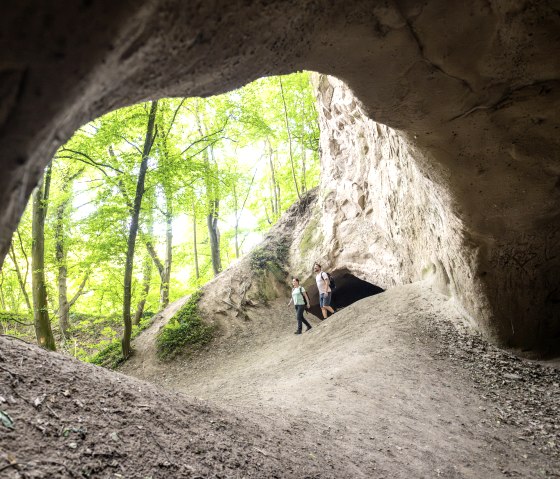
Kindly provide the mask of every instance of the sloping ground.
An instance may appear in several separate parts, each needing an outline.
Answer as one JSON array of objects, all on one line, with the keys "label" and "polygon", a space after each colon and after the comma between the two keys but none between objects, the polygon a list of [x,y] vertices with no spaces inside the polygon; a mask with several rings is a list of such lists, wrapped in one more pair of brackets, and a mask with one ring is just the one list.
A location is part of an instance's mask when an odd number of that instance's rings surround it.
[{"label": "sloping ground", "polygon": [[227,410],[189,398],[181,394],[162,390],[156,386],[71,359],[56,353],[48,353],[34,346],[0,337],[0,478],[120,478],[282,477],[351,477],[352,466],[346,462],[343,454],[331,445],[313,445],[313,454],[295,454],[300,448],[301,441],[312,441],[307,432],[286,418],[281,428],[242,412]]},{"label": "sloping ground", "polygon": [[[123,367],[124,371],[168,388],[213,401],[219,405],[250,413],[255,421],[279,431],[297,435],[303,450],[294,449],[293,457],[309,456],[321,462],[321,447],[342,457],[343,476],[400,478],[421,477],[473,478],[522,477],[560,477],[560,446],[558,417],[560,413],[560,373],[553,366],[524,361],[489,345],[479,338],[468,334],[461,325],[461,317],[452,302],[419,283],[397,288],[353,304],[322,323],[311,317],[314,329],[296,337],[293,309],[286,306],[287,299],[270,303],[269,307],[251,311],[248,320],[239,323],[238,332],[216,340],[206,348],[168,363],[158,362],[149,346]],[[300,424],[296,431],[287,424]]]},{"label": "sloping ground", "polygon": [[320,324],[315,318],[313,331],[295,337],[293,311],[282,299],[254,311],[205,349],[167,364],[154,360],[151,341],[141,341],[142,347],[125,371],[154,381],[154,385],[4,338],[0,340],[0,477],[19,478],[97,477],[156,478],[210,477],[385,478],[442,478],[558,477],[560,473],[558,426],[560,398],[560,376],[557,369],[520,360],[462,332],[453,322],[460,318],[450,302],[417,283],[359,301]]}]

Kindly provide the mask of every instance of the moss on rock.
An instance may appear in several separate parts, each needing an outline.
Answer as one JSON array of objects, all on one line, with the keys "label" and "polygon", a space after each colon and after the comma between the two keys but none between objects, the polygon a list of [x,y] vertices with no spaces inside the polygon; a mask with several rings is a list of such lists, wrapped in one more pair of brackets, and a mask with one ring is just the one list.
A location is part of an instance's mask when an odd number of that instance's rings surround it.
[{"label": "moss on rock", "polygon": [[215,328],[205,323],[202,319],[199,313],[199,302],[203,293],[199,290],[191,295],[190,299],[186,303],[179,311],[162,329],[159,333],[156,339],[156,349],[159,358],[167,360],[173,358],[187,346],[200,346],[208,343],[213,337]]}]

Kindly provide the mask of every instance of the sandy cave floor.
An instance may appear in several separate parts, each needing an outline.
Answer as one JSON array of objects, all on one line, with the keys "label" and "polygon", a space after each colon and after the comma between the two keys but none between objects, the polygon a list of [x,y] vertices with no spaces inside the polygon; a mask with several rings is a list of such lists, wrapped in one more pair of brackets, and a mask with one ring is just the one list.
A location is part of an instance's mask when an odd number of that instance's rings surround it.
[{"label": "sandy cave floor", "polygon": [[136,342],[136,355],[121,370],[135,379],[0,337],[0,409],[11,416],[14,430],[0,425],[0,477],[18,478],[61,477],[178,477],[441,478],[560,477],[560,372],[557,366],[521,360],[466,333],[453,303],[419,283],[397,288],[353,304],[322,323],[312,316],[313,330],[296,337],[293,310],[281,299],[264,310],[252,310],[250,317],[201,350],[164,364],[156,359],[152,341],[158,329],[181,303],[172,304]]}]

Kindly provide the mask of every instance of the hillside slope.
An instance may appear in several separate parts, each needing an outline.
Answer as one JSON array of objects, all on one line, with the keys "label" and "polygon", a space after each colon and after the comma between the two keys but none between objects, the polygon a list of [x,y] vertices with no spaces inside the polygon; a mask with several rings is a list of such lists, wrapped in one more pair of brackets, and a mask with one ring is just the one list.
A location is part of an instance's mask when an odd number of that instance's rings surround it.
[{"label": "hillside slope", "polygon": [[344,474],[350,477],[444,477],[448,478],[555,477],[560,473],[558,415],[560,411],[560,375],[557,368],[521,360],[489,345],[464,330],[460,314],[449,298],[433,293],[426,284],[419,283],[396,288],[353,304],[322,323],[311,317],[314,329],[296,337],[293,309],[286,306],[287,299],[272,300],[268,306],[254,309],[249,316],[231,325],[227,335],[218,338],[204,349],[165,364],[157,360],[152,348],[146,347],[123,367],[124,372],[249,415],[257,422],[299,438],[304,451],[294,450],[294,456],[307,455],[316,458],[316,448],[326,447],[330,455],[342,455]]},{"label": "hillside slope", "polygon": [[[152,478],[251,477],[336,478],[353,476],[351,467],[343,454],[330,446],[314,444],[315,437],[288,420],[281,429],[248,412],[227,409],[189,398],[182,394],[163,390],[157,386],[72,359],[57,353],[49,353],[35,346],[0,337],[0,478]],[[301,446],[301,440],[312,444],[308,453],[294,454]]]}]

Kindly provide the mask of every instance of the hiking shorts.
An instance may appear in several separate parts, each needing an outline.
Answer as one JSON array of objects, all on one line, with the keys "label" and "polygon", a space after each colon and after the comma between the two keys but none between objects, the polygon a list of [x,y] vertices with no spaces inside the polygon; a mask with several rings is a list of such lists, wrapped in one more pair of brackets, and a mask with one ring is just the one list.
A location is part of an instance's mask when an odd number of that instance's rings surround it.
[{"label": "hiking shorts", "polygon": [[320,306],[321,308],[325,307],[330,306],[331,302],[331,294],[330,292],[328,293],[321,293],[320,296]]}]

